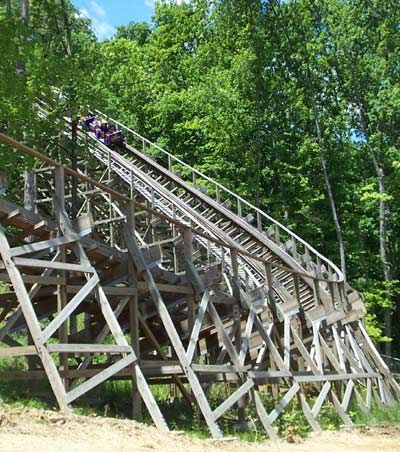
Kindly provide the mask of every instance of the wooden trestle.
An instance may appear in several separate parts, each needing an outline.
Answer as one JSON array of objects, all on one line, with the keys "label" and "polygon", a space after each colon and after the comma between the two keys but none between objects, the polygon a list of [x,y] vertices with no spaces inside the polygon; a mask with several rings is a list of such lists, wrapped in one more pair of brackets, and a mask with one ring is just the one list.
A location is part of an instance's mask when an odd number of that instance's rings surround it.
[{"label": "wooden trestle", "polygon": [[[167,425],[148,384],[174,384],[189,403],[199,408],[213,437],[221,437],[218,419],[237,407],[238,420],[245,420],[246,406],[253,404],[260,423],[271,438],[277,438],[276,420],[291,403],[298,403],[313,430],[321,431],[317,416],[326,403],[334,408],[344,424],[352,424],[348,412],[352,399],[366,412],[374,402],[380,405],[393,403],[400,398],[400,389],[363,327],[364,308],[361,296],[346,285],[337,269],[321,256],[310,257],[311,247],[305,246],[302,254],[294,236],[284,245],[279,239],[282,233],[277,226],[267,235],[195,187],[188,184],[132,147],[126,147],[126,158],[82,135],[95,160],[88,161],[84,171],[75,172],[0,133],[0,140],[42,161],[42,166],[25,175],[25,207],[18,206],[0,196],[0,281],[7,289],[0,296],[0,358],[27,356],[27,365],[19,371],[0,371],[0,379],[48,379],[61,410],[68,412],[73,401],[107,379],[131,379],[134,390],[134,407],[138,414],[142,399],[158,429],[168,429]],[[227,381],[233,389],[218,408],[212,409],[209,401],[212,386]],[[71,211],[78,217],[71,221]]]}]

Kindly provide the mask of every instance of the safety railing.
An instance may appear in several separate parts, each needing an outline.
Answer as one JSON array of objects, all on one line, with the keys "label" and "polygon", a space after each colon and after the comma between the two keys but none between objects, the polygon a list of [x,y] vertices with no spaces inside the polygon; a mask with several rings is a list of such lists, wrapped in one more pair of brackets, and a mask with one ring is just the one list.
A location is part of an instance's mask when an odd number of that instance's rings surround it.
[{"label": "safety railing", "polygon": [[115,123],[124,133],[128,143],[138,151],[151,158],[166,169],[178,175],[183,181],[204,192],[202,187],[206,187],[208,194],[224,208],[230,209],[250,225],[255,222],[255,229],[265,237],[275,243],[294,259],[306,272],[334,281],[343,281],[343,274],[337,266],[300,237],[263,211],[200,171],[193,167],[125,125],[99,110],[95,110],[96,114],[111,122]]}]

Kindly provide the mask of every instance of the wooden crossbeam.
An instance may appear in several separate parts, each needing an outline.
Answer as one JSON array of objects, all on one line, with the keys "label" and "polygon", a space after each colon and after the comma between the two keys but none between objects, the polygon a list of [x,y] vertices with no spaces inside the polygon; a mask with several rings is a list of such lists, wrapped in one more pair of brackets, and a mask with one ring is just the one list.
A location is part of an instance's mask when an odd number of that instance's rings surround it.
[{"label": "wooden crossbeam", "polygon": [[66,320],[74,311],[89,295],[95,288],[99,282],[99,278],[96,272],[91,278],[70,301],[62,310],[57,316],[43,331],[41,337],[43,342],[46,342],[54,333]]},{"label": "wooden crossbeam", "polygon": [[315,418],[317,417],[323,404],[323,403],[331,388],[331,384],[328,380],[323,386],[316,400],[312,409],[312,413]]},{"label": "wooden crossbeam", "polygon": [[124,231],[124,235],[130,256],[137,270],[140,271],[146,281],[147,281],[152,299],[157,309],[161,319],[188,380],[192,388],[193,393],[206,421],[211,433],[215,437],[221,437],[222,433],[213,418],[211,409],[208,403],[203,390],[197,377],[192,369],[186,356],[186,352],[184,348],[165,304],[151,274],[147,268],[144,260],[136,241],[131,235],[128,227],[125,224]]},{"label": "wooden crossbeam", "polygon": [[2,226],[0,224],[0,252],[4,260],[6,268],[9,275],[26,321],[35,345],[42,362],[50,383],[61,409],[65,412],[69,413],[71,411],[66,400],[66,393],[54,362],[50,354],[44,346],[41,336],[41,331],[38,320],[25,287],[20,273],[13,261],[10,254],[10,249]]},{"label": "wooden crossbeam", "polygon": [[123,369],[136,360],[135,354],[131,353],[126,356],[107,368],[100,372],[96,375],[75,388],[67,393],[67,402],[70,403],[74,400],[95,387],[96,386],[108,379],[113,375]]},{"label": "wooden crossbeam", "polygon": [[293,384],[289,390],[285,395],[279,402],[271,412],[268,417],[271,424],[275,421],[285,408],[291,400],[296,394],[299,390],[300,386],[297,382]]},{"label": "wooden crossbeam", "polygon": [[43,260],[26,258],[15,257],[14,261],[17,266],[33,267],[44,268],[50,268],[56,270],[61,270],[78,272],[87,273],[93,273],[93,267],[90,265],[75,264],[60,262],[55,262]]},{"label": "wooden crossbeam", "polygon": [[10,253],[12,257],[14,257],[26,254],[33,253],[50,248],[56,247],[57,246],[69,244],[69,243],[78,241],[81,237],[77,234],[74,233],[69,235],[43,241],[33,243],[17,247],[11,249]]},{"label": "wooden crossbeam", "polygon": [[215,409],[212,414],[215,421],[220,417],[233,405],[239,401],[239,399],[243,397],[254,385],[253,380],[249,379],[244,383],[232,394],[220,405]]},{"label": "wooden crossbeam", "polygon": [[210,298],[210,293],[208,289],[204,293],[198,310],[193,329],[189,342],[189,344],[186,352],[186,356],[189,363],[192,362],[198,339],[201,327],[207,308]]},{"label": "wooden crossbeam", "polygon": [[49,352],[52,353],[56,352],[57,353],[108,353],[113,354],[128,353],[132,350],[130,346],[126,346],[107,344],[77,344],[49,344],[46,346]]}]

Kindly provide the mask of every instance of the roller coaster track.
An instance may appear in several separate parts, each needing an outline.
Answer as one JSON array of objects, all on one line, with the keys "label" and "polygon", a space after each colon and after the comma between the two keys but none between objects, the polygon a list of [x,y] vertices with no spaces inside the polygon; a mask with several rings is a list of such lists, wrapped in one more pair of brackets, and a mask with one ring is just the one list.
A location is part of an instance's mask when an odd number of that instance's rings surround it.
[{"label": "roller coaster track", "polygon": [[[333,262],[323,256],[310,245],[287,228],[236,194],[119,122],[97,110],[97,114],[117,124],[124,132],[127,142],[122,148],[111,150],[100,142],[90,133],[86,135],[89,139],[88,147],[92,155],[101,162],[126,183],[128,191],[137,192],[157,210],[186,224],[197,228],[246,252],[275,264],[291,268],[300,274],[299,287],[302,308],[306,311],[315,308],[316,292],[324,300],[334,299],[337,304],[339,298],[341,307],[348,311],[353,303],[360,309],[362,302],[360,294],[351,288],[343,279],[343,274]],[[262,286],[265,282],[266,275],[264,266],[250,258],[239,257],[239,273],[242,284],[247,287],[254,288]],[[275,287],[275,295],[283,303],[290,299],[295,290],[293,276],[275,266],[272,271]],[[222,258],[221,249],[196,235],[196,240],[217,257]],[[177,174],[176,169],[183,169],[190,174],[191,181],[184,180]],[[333,295],[329,291],[329,282],[334,282],[341,292]],[[205,182],[214,194],[214,198],[210,197],[200,188]],[[311,280],[305,275],[320,278],[319,287],[315,287],[315,279]],[[256,228],[249,224],[249,220],[256,220]],[[237,213],[230,210],[229,205],[236,207]],[[141,152],[134,146],[140,141]],[[230,270],[228,260],[225,267]]]},{"label": "roller coaster track", "polygon": [[[243,419],[245,403],[253,402],[260,422],[271,438],[278,437],[273,424],[295,396],[311,427],[317,432],[321,429],[317,417],[324,403],[330,403],[344,424],[352,424],[348,414],[351,398],[355,397],[361,409],[368,412],[373,398],[380,404],[392,403],[400,397],[400,388],[377,352],[361,322],[365,312],[361,295],[346,284],[339,269],[298,236],[245,200],[122,124],[98,112],[125,132],[127,144],[111,150],[89,133],[79,130],[78,139],[86,151],[92,178],[80,167],[77,172],[2,134],[0,140],[40,161],[42,166],[28,173],[34,182],[25,184],[30,207],[22,208],[0,198],[0,271],[0,282],[11,282],[12,291],[0,297],[1,319],[0,338],[9,348],[0,347],[0,357],[36,355],[43,367],[8,373],[8,378],[42,375],[48,377],[61,409],[69,411],[69,403],[109,378],[131,378],[157,426],[166,429],[165,421],[148,387],[148,383],[176,384],[190,405],[196,401],[213,437],[222,436],[217,420],[234,405],[238,404],[238,419]],[[232,382],[235,388],[217,408],[211,409],[207,387],[227,381]],[[22,346],[16,339],[24,331],[32,336],[34,345]],[[72,314],[86,317],[80,330],[72,329]],[[65,144],[64,135],[69,135],[69,119],[65,118],[66,126],[57,145]],[[73,207],[74,183],[79,204]],[[265,399],[273,402],[273,409],[268,413]],[[104,361],[92,361],[100,353],[106,356]],[[41,106],[38,112],[45,118],[47,111]],[[125,336],[130,333],[132,345],[128,345]],[[190,395],[183,384],[189,384]]]}]

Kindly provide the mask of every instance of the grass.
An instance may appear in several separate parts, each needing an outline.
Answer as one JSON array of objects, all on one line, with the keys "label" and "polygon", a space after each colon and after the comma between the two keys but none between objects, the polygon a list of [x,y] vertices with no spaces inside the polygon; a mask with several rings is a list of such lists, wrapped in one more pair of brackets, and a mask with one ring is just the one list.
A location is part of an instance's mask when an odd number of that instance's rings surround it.
[{"label": "grass", "polygon": [[392,406],[386,406],[383,408],[381,408],[376,405],[373,406],[369,414],[365,414],[360,410],[356,410],[352,415],[352,420],[357,424],[364,424],[370,426],[385,424],[400,425],[400,402]]},{"label": "grass", "polygon": [[[74,404],[74,413],[82,415],[105,415],[116,418],[130,418],[132,410],[131,399],[131,381],[106,381]],[[151,389],[171,429],[185,431],[189,436],[199,438],[206,438],[210,436],[207,426],[201,414],[197,408],[189,406],[182,397],[173,398],[172,388],[167,385],[152,385]],[[51,390],[48,382],[43,380],[32,382],[28,384],[24,381],[0,381],[0,403],[4,403],[12,407],[31,407],[41,409],[57,409],[54,399],[51,395]],[[247,431],[238,431],[237,424],[237,413],[235,409],[228,410],[218,423],[225,436],[235,436],[247,441],[259,441],[267,438],[251,402],[245,412]],[[294,399],[285,409],[274,424],[277,428],[281,437],[307,436],[311,428],[302,411]],[[354,403],[350,406],[349,415],[355,424],[361,424],[371,426],[382,424],[400,425],[400,402],[393,406],[387,406],[383,409],[373,404],[370,414],[366,415]],[[331,405],[324,404],[318,417],[318,421],[324,430],[331,430],[338,429],[343,422]],[[226,399],[226,386],[222,383],[214,386],[208,397],[212,411]],[[0,361],[0,370],[24,370],[26,366],[25,359],[11,358]],[[268,413],[273,409],[273,403],[265,391],[261,396]],[[151,418],[143,407],[143,422],[152,424]],[[309,401],[311,407],[314,401]]]}]

